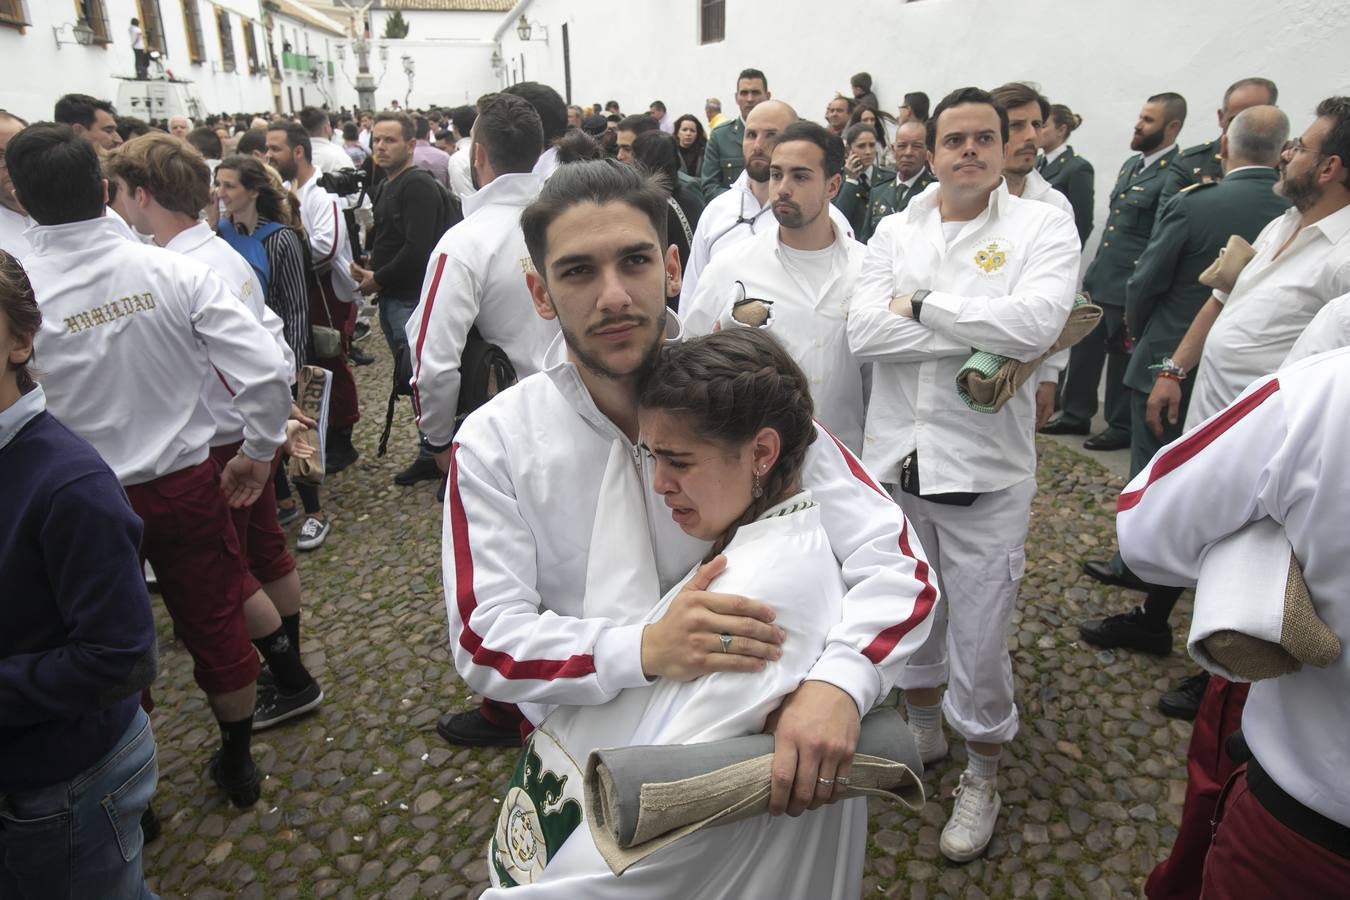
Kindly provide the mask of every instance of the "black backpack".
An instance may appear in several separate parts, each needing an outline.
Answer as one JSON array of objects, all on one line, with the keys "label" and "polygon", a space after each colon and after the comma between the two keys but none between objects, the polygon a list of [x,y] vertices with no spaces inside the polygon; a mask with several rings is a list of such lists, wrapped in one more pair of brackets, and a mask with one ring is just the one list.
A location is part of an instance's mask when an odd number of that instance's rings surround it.
[{"label": "black backpack", "polygon": [[[516,383],[517,375],[510,360],[501,348],[486,341],[474,326],[469,332],[460,362],[461,382],[455,420],[456,432],[466,417],[502,391]],[[398,396],[411,396],[412,359],[410,347],[403,346],[395,356],[393,383],[387,406],[386,419],[378,447],[378,456],[385,456]]]}]

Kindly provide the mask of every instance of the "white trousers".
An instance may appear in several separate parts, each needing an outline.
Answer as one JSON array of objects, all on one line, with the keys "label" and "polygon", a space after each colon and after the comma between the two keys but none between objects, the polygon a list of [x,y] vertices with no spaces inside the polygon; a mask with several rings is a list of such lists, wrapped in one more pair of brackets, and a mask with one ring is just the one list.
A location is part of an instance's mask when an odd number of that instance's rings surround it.
[{"label": "white trousers", "polygon": [[1037,490],[1034,477],[1007,488],[984,494],[969,508],[933,503],[895,489],[892,495],[902,508],[936,572],[941,595],[928,639],[911,657],[896,683],[907,690],[947,686],[942,706],[945,720],[964,740],[1003,744],[1016,735],[1018,724],[1007,636],[1025,561],[1024,548],[1031,503]]}]

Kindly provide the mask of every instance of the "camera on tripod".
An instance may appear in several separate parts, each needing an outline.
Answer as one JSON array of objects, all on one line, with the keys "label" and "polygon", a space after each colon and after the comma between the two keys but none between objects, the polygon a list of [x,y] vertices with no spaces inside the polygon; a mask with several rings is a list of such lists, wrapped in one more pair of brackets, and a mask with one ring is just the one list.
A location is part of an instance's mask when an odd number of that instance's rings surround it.
[{"label": "camera on tripod", "polygon": [[319,177],[318,184],[325,190],[343,197],[359,193],[364,198],[366,186],[366,173],[359,169],[343,169],[333,172],[325,173]]}]

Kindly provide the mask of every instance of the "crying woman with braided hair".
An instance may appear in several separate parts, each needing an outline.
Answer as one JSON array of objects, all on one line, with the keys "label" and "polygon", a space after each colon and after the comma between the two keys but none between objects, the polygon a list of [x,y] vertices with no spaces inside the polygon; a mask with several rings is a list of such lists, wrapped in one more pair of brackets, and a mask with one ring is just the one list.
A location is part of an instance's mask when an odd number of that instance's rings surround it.
[{"label": "crying woman with braided hair", "polygon": [[[706,560],[721,555],[726,562],[717,589],[757,599],[775,610],[774,625],[786,633],[779,654],[753,671],[717,671],[687,680],[659,676],[649,685],[627,688],[605,705],[560,707],[539,726],[570,752],[595,748],[703,743],[763,733],[769,717],[802,682],[825,648],[827,632],[841,621],[845,587],[840,568],[820,520],[820,508],[801,484],[807,449],[817,436],[807,378],[785,350],[762,329],[734,328],[662,347],[639,387],[640,447],[650,458],[654,488],[686,534],[711,544]],[[645,896],[822,898],[858,897],[866,838],[866,801],[848,798],[806,812],[798,819],[758,817],[686,836],[626,871],[621,879],[610,872],[586,827],[577,828],[539,882],[510,888],[522,897],[583,897],[602,900]],[[607,511],[612,559],[592,545],[591,563],[603,569],[628,566],[648,540],[647,528],[623,517],[624,493],[602,487],[598,507]],[[664,615],[692,570],[641,621],[654,624]],[[723,633],[722,647],[750,638]]]}]

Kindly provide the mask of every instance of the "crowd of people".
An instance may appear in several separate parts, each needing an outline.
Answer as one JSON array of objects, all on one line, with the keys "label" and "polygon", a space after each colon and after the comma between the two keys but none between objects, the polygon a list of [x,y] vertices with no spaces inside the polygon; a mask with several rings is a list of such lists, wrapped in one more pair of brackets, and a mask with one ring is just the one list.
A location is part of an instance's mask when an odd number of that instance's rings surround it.
[{"label": "crowd of people", "polygon": [[[1008,640],[1036,483],[1036,433],[1084,434],[1088,450],[1130,449],[1130,484],[1119,500],[1120,553],[1082,566],[1093,579],[1146,596],[1138,608],[1081,625],[1084,642],[1160,655],[1172,652],[1171,611],[1211,545],[1262,517],[1283,523],[1323,619],[1350,635],[1337,562],[1342,474],[1332,442],[1350,329],[1350,98],[1327,97],[1295,138],[1272,81],[1246,77],[1223,94],[1215,140],[1180,150],[1187,100],[1173,91],[1145,97],[1090,262],[1079,278],[1094,220],[1093,168],[1068,142],[1083,118],[1026,82],[905,95],[892,116],[862,71],[810,122],[749,67],[736,77],[734,119],[709,97],[702,115],[571,106],[550,86],[526,81],[460,108],[131,120],[94,96],[64,95],[38,124],[0,110],[0,491],[13,511],[0,526],[0,580],[13,596],[13,623],[1,638],[0,894],[146,897],[139,847],[154,836],[155,747],[149,717],[157,659],[147,580],[152,576],[221,733],[206,774],[240,809],[261,797],[250,736],[320,708],[324,691],[300,658],[303,587],[285,525],[300,520],[294,548],[310,551],[334,537],[320,487],[355,462],[361,407],[352,368],[374,359],[361,345],[376,316],[394,369],[382,454],[400,393],[410,394],[419,437],[395,483],[439,482],[445,508],[443,575],[452,657],[481,705],[444,715],[436,730],[455,745],[525,747],[487,855],[493,896],[858,897],[867,836],[865,801],[844,798],[862,717],[897,687],[924,766],[944,766],[955,734],[967,757],[938,846],[956,864],[984,855],[998,825],[1001,750],[1020,730]],[[1145,885],[1149,897],[1332,896],[1350,873],[1350,812],[1337,785],[1349,662],[1256,685],[1196,674],[1162,696],[1164,714],[1194,720],[1188,791],[1175,847]],[[614,877],[580,816],[584,759],[598,747],[696,743],[769,731],[775,736],[770,814],[691,836]],[[1024,373],[991,407],[956,390],[962,373],[991,361]],[[1089,300],[1101,322],[1071,349],[1059,349],[1069,316]],[[1106,430],[1089,436],[1104,368]],[[328,397],[320,416],[307,400],[315,382]]]}]

